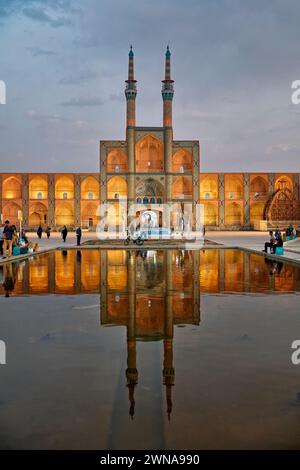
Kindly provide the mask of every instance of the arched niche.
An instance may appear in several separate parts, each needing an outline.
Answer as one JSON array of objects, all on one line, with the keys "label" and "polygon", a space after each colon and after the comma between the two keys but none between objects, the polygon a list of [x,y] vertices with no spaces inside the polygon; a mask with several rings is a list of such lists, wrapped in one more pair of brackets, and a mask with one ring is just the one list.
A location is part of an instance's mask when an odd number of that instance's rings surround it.
[{"label": "arched niche", "polygon": [[161,141],[155,137],[151,135],[146,135],[136,143],[136,172],[147,172],[151,173],[156,172],[163,171],[164,166],[164,162],[163,145]]}]

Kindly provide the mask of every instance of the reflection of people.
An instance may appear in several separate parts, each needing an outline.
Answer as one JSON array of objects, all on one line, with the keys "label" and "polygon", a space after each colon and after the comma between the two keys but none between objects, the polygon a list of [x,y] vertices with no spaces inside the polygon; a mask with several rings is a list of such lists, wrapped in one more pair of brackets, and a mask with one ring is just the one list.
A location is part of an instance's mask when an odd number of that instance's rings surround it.
[{"label": "reflection of people", "polygon": [[16,281],[15,264],[11,263],[9,263],[4,265],[4,272],[3,270],[4,278],[3,286],[5,293],[5,297],[10,297],[10,295],[14,289]]}]

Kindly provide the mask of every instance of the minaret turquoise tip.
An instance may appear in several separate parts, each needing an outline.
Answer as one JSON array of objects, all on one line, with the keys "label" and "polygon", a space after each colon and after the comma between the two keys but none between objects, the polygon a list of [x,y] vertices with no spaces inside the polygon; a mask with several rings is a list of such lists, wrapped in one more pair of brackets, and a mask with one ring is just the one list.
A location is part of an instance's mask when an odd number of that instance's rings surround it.
[{"label": "minaret turquoise tip", "polygon": [[131,57],[135,56],[134,55],[132,48],[132,45],[130,45],[130,48],[129,55]]}]

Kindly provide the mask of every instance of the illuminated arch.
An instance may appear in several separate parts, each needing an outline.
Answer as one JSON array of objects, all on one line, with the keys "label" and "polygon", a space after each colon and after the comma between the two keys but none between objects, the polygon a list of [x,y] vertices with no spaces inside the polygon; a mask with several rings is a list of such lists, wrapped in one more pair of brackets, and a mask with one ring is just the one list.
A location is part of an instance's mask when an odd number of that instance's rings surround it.
[{"label": "illuminated arch", "polygon": [[293,190],[293,182],[290,176],[285,175],[281,175],[277,177],[275,181],[275,191],[279,190],[283,190],[287,189],[292,192]]},{"label": "illuminated arch", "polygon": [[13,202],[9,202],[5,204],[3,208],[3,221],[8,220],[9,220],[11,224],[17,225],[18,221],[18,211],[21,211],[21,208],[17,203]]},{"label": "illuminated arch", "polygon": [[35,176],[30,179],[29,186],[29,198],[32,199],[47,199],[48,197],[48,182],[46,177],[40,176]]},{"label": "illuminated arch", "polygon": [[99,215],[98,217],[97,211],[99,206],[99,202],[97,201],[83,201],[81,205],[81,217],[82,225],[84,228],[93,227],[96,225],[99,220]]},{"label": "illuminated arch", "polygon": [[292,223],[291,222],[300,220],[300,203],[296,200],[292,191],[288,188],[284,186],[284,189],[277,189],[267,202],[264,211],[264,218],[268,220],[272,224],[277,225],[278,222],[283,222],[286,224]]},{"label": "illuminated arch", "polygon": [[250,187],[250,193],[251,197],[255,197],[256,194],[260,197],[262,197],[267,196],[268,192],[268,184],[266,180],[261,176],[256,176],[251,180]]},{"label": "illuminated arch", "polygon": [[225,199],[230,200],[242,199],[243,195],[243,182],[241,177],[237,175],[230,174],[226,174],[225,177]]},{"label": "illuminated arch", "polygon": [[68,176],[60,176],[56,178],[55,191],[55,198],[58,199],[73,199],[74,197],[74,182],[72,177]]},{"label": "illuminated arch", "polygon": [[172,198],[177,199],[188,199],[192,197],[192,179],[185,176],[178,176],[173,183],[172,188]]},{"label": "illuminated arch", "polygon": [[127,159],[127,157],[124,151],[120,149],[114,149],[109,152],[107,156],[107,171],[110,172],[126,172],[128,168]]},{"label": "illuminated arch", "polygon": [[253,226],[255,226],[259,221],[264,219],[264,209],[265,205],[264,202],[256,202],[250,206],[250,224]]},{"label": "illuminated arch", "polygon": [[192,157],[191,153],[184,149],[180,149],[173,155],[172,162],[172,168],[173,172],[190,171],[192,170]]},{"label": "illuminated arch", "polygon": [[225,207],[225,225],[232,226],[241,226],[242,224],[242,207],[238,203],[234,202],[230,203],[227,203]]},{"label": "illuminated arch", "polygon": [[10,176],[3,181],[2,191],[3,193],[3,199],[21,199],[22,197],[22,184],[20,179],[14,176]]},{"label": "illuminated arch", "polygon": [[74,210],[73,205],[69,202],[65,201],[61,201],[56,203],[55,210],[55,222],[56,226],[60,226],[60,227],[64,225],[69,226],[73,226],[74,224]]},{"label": "illuminated arch", "polygon": [[107,199],[117,199],[121,197],[126,197],[127,195],[127,180],[120,176],[114,176],[108,180],[107,185]]},{"label": "illuminated arch", "polygon": [[218,224],[218,205],[213,203],[214,202],[205,202],[204,205],[204,225],[217,226]]},{"label": "illuminated arch", "polygon": [[81,186],[81,199],[86,200],[98,200],[99,198],[99,183],[96,178],[92,176],[88,176],[82,181]]},{"label": "illuminated arch", "polygon": [[163,145],[161,141],[155,137],[151,135],[146,135],[136,143],[136,171],[139,172],[149,172],[149,173],[162,171],[164,167],[163,163],[164,159],[163,150]]},{"label": "illuminated arch", "polygon": [[34,204],[33,203],[30,207],[29,216],[29,226],[34,228],[40,225],[41,224],[47,224],[47,220],[48,210],[45,204],[39,202]]},{"label": "illuminated arch", "polygon": [[200,198],[203,199],[217,199],[218,197],[218,184],[217,175],[207,175],[201,180],[200,181]]}]

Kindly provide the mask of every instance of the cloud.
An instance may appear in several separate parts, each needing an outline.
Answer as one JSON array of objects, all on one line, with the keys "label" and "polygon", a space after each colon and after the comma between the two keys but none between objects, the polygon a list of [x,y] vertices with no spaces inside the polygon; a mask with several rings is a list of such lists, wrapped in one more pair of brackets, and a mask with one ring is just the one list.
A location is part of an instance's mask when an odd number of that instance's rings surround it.
[{"label": "cloud", "polygon": [[79,97],[77,98],[73,98],[69,100],[62,103],[61,102],[61,106],[70,107],[89,107],[100,106],[104,105],[105,102],[100,98],[94,97],[87,98],[83,97]]},{"label": "cloud", "polygon": [[39,7],[28,7],[23,9],[23,14],[32,20],[48,24],[53,27],[59,27],[68,25],[72,24],[69,18],[59,16],[55,17],[49,15],[43,8]]},{"label": "cloud", "polygon": [[26,49],[30,51],[32,55],[32,56],[36,57],[37,56],[52,56],[57,55],[57,53],[51,50],[39,48],[40,47],[27,47]]},{"label": "cloud", "polygon": [[46,124],[52,126],[57,126],[66,125],[70,128],[78,130],[87,130],[91,127],[88,122],[84,120],[73,120],[62,116],[58,114],[42,114],[35,110],[30,110],[25,113],[26,117],[30,119],[38,122],[42,124]]},{"label": "cloud", "polygon": [[60,79],[59,83],[63,85],[74,85],[84,83],[90,80],[97,78],[99,75],[96,73],[91,71],[85,70],[81,72],[76,74],[66,76]]}]

